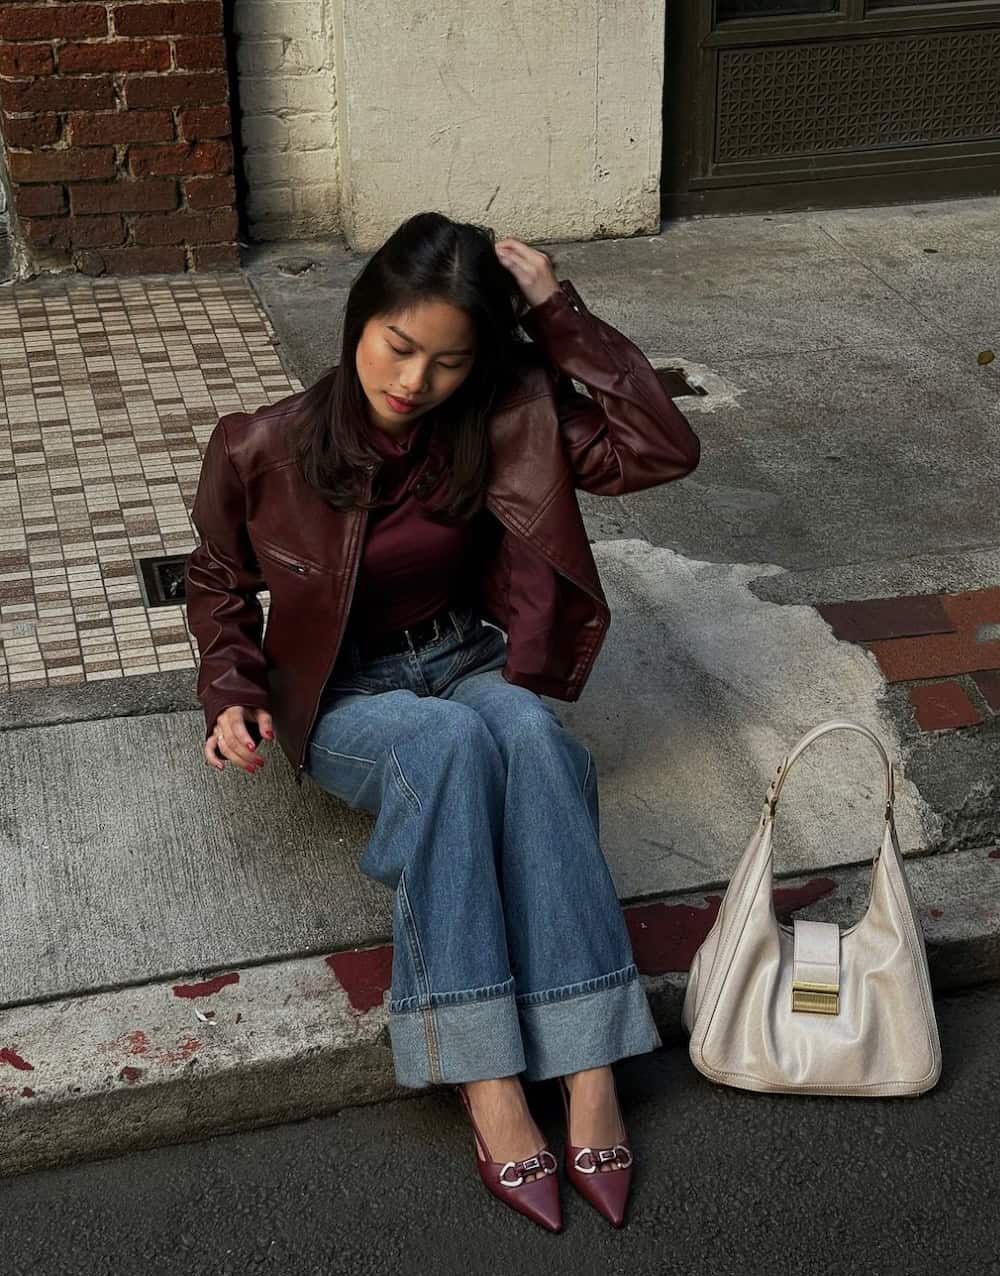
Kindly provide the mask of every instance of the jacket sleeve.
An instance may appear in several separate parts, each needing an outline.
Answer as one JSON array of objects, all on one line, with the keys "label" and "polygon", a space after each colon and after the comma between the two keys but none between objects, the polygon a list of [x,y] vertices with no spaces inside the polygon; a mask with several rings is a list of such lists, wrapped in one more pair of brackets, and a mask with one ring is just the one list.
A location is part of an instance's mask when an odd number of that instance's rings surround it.
[{"label": "jacket sleeve", "polygon": [[204,709],[209,734],[221,710],[233,705],[268,708],[266,661],[262,648],[263,613],[256,594],[266,586],[255,560],[245,524],[245,496],[243,484],[229,455],[224,420],[216,425],[205,453],[192,518],[201,541],[188,560],[186,578],[188,622],[199,648],[198,695]]},{"label": "jacket sleeve", "polygon": [[[562,281],[559,290],[524,316],[523,326],[557,370],[556,395],[560,427],[579,488],[601,495],[618,495],[681,478],[696,468],[700,455],[700,441],[660,383],[648,360],[630,340],[589,312],[570,282]],[[572,380],[586,385],[591,397],[578,393]]]}]

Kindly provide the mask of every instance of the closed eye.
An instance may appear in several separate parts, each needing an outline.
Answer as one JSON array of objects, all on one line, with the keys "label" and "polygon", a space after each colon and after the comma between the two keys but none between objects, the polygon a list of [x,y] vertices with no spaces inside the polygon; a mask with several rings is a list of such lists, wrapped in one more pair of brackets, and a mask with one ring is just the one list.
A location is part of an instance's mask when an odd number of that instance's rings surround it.
[{"label": "closed eye", "polygon": [[[449,370],[456,370],[462,367],[466,360],[465,356],[456,363],[445,363],[438,360],[439,366]],[[399,357],[407,357],[413,352],[409,350],[397,347],[390,342],[386,342],[391,350]]]}]

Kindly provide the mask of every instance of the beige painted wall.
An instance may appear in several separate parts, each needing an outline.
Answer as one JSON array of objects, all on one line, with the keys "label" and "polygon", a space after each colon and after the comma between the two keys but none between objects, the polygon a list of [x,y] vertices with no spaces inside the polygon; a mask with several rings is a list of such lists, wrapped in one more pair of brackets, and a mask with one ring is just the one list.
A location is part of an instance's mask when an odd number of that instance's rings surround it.
[{"label": "beige painted wall", "polygon": [[337,148],[337,108],[331,0],[236,0],[234,8],[245,167],[249,188],[247,210],[249,230],[254,239],[300,238],[340,233],[340,179]]},{"label": "beige painted wall", "polygon": [[371,249],[411,213],[431,207],[529,239],[581,239],[656,231],[658,225],[665,0],[410,0],[234,0],[250,231],[255,239],[276,239],[345,233],[353,248]]},{"label": "beige painted wall", "polygon": [[665,0],[411,0],[332,0],[336,34],[342,219],[353,247],[373,248],[405,217],[426,207],[494,225],[500,233],[531,239],[578,239],[658,230]]}]

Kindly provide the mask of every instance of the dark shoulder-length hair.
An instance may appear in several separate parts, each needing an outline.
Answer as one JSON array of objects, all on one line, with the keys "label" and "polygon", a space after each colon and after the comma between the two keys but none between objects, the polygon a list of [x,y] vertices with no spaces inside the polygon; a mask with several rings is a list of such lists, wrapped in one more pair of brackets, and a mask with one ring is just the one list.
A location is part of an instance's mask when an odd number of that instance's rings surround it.
[{"label": "dark shoulder-length hair", "polygon": [[488,421],[492,409],[512,377],[519,341],[518,324],[525,303],[514,279],[495,256],[493,231],[488,228],[452,220],[441,214],[427,211],[405,221],[370,259],[350,289],[346,307],[340,361],[332,377],[324,377],[306,395],[295,444],[304,479],[337,509],[363,506],[363,474],[379,456],[370,440],[365,396],[356,369],[356,351],[366,323],[375,317],[401,311],[427,300],[444,300],[467,312],[475,333],[473,366],[464,382],[435,412],[439,432],[449,455],[447,484],[440,502],[443,516],[467,520],[481,508],[489,475]]}]

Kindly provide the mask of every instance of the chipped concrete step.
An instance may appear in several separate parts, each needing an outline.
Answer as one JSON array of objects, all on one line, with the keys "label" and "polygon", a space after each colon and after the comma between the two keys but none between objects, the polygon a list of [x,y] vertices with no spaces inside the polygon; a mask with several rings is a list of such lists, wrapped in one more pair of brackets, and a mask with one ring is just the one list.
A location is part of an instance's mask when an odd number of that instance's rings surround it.
[{"label": "chipped concrete step", "polygon": [[[357,872],[357,858],[371,825],[309,784],[297,791],[288,765],[272,753],[259,778],[204,767],[200,713],[180,711],[78,721],[70,732],[53,721],[0,731],[0,857],[9,868],[0,914],[12,942],[0,972],[0,1005],[79,995],[95,989],[162,980],[182,971],[263,962],[382,941],[390,935],[389,893]],[[625,539],[593,546],[616,618],[585,698],[558,711],[594,754],[601,787],[602,842],[620,898],[638,898],[695,890],[728,876],[747,837],[776,765],[804,731],[831,716],[847,716],[873,729],[899,758],[899,729],[883,707],[884,680],[869,653],[837,640],[814,608],[761,602],[748,587],[768,566],[698,562],[641,541]],[[789,873],[860,859],[876,836],[882,779],[872,747],[840,736],[819,741],[797,767],[781,812],[777,864]],[[897,822],[904,851],[934,845],[938,823],[917,789],[904,774],[898,782]],[[45,802],[38,801],[38,775],[46,775]]]},{"label": "chipped concrete step", "polygon": [[[345,1106],[384,1100],[401,1093],[394,1081],[383,996],[389,982],[392,948],[382,946],[235,969],[0,1011],[0,1174],[6,1175],[327,1113]],[[939,989],[1000,979],[1000,848],[912,859],[907,867],[926,936],[933,983]],[[625,908],[629,929],[661,1032],[670,1040],[680,1033],[680,1012],[689,961],[715,919],[722,889],[649,900]],[[775,895],[777,913],[850,923],[864,910],[870,869],[866,866],[842,867],[778,882]]]}]

